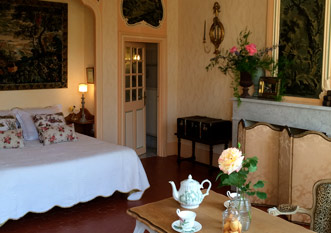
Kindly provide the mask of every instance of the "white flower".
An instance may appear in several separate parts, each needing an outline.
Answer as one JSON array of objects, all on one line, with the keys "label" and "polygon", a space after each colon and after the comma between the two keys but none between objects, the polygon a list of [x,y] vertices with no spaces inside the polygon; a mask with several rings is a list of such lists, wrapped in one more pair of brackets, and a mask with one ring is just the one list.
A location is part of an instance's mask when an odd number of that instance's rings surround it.
[{"label": "white flower", "polygon": [[229,148],[225,150],[224,150],[220,156],[218,160],[218,162],[220,170],[229,175],[233,172],[236,171],[236,172],[240,171],[244,157],[239,149],[235,148]]}]

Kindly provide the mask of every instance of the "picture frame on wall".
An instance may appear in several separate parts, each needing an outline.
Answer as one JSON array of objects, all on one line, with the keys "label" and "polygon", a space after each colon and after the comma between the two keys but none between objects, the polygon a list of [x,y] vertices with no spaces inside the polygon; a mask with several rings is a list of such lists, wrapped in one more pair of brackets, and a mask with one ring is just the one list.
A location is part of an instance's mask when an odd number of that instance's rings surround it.
[{"label": "picture frame on wall", "polygon": [[261,77],[259,83],[259,98],[274,99],[279,95],[280,87],[280,79],[277,77]]},{"label": "picture frame on wall", "polygon": [[121,8],[122,15],[128,25],[135,25],[140,23],[143,22],[153,27],[159,27],[164,17],[164,12],[163,14],[164,9],[163,5],[162,0],[146,0],[142,3],[138,4],[139,1],[135,0],[122,0]]},{"label": "picture frame on wall", "polygon": [[68,32],[68,4],[64,3],[40,1],[13,0],[11,1],[1,1],[0,8],[0,90],[16,90],[39,89],[62,88],[67,88],[67,70]]},{"label": "picture frame on wall", "polygon": [[94,67],[88,67],[87,69],[86,67],[87,82],[89,84],[94,84]]}]

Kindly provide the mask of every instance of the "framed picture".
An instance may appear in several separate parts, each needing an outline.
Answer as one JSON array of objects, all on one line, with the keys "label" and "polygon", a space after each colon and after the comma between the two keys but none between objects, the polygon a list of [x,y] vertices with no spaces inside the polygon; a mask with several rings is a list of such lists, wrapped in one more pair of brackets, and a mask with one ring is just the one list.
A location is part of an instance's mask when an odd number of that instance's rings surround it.
[{"label": "framed picture", "polygon": [[135,25],[141,22],[144,22],[148,25],[150,25],[154,27],[158,27],[163,19],[163,8],[162,0],[144,0],[142,3],[141,0],[122,0],[122,14],[126,21],[128,25]]},{"label": "framed picture", "polygon": [[87,83],[90,84],[94,84],[94,69],[93,67],[90,67],[86,68],[87,79]]},{"label": "framed picture", "polygon": [[[330,0],[307,1],[287,0],[273,0],[271,4],[268,4],[268,8],[267,12],[273,12],[273,14],[267,17],[267,45],[279,45],[279,52],[274,54],[277,61],[279,57],[286,61],[290,61],[290,64],[283,68],[278,66],[278,72],[282,72],[287,81],[283,91],[285,95],[314,98],[318,98],[323,89],[328,89],[330,75],[331,71],[330,60],[329,51],[331,51],[331,38],[330,27],[331,19]],[[292,58],[295,53],[295,59]]]},{"label": "framed picture", "polygon": [[63,3],[40,1],[10,0],[12,1],[0,1],[0,90],[46,89],[47,88],[67,88],[67,49],[68,7],[68,3]]},{"label": "framed picture", "polygon": [[276,77],[261,77],[259,83],[259,97],[264,98],[270,99],[274,99],[278,96],[280,88],[280,79],[279,79]]}]

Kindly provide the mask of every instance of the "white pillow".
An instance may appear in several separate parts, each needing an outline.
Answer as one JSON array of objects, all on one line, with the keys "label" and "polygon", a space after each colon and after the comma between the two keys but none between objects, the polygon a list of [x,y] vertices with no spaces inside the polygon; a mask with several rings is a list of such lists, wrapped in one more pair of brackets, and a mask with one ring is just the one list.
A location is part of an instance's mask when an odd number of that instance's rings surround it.
[{"label": "white pillow", "polygon": [[14,112],[16,116],[16,117],[20,124],[23,131],[23,136],[25,140],[37,140],[38,138],[38,133],[34,123],[32,117],[33,116],[37,114],[51,114],[55,113],[62,112],[62,107],[59,103],[59,105],[49,106],[51,107],[39,108],[30,108],[24,109],[16,108],[12,109],[12,112]]}]

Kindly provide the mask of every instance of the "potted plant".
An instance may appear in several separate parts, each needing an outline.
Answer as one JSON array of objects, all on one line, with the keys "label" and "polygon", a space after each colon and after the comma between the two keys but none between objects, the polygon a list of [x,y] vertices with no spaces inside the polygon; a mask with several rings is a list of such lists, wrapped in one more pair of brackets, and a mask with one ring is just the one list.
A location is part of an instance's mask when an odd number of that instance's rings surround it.
[{"label": "potted plant", "polygon": [[[275,46],[258,50],[257,49],[255,44],[249,42],[248,39],[251,33],[249,30],[245,29],[246,30],[241,31],[237,40],[237,46],[233,46],[230,50],[226,50],[226,52],[221,52],[214,57],[210,60],[210,64],[206,67],[207,71],[212,68],[216,66],[225,74],[232,72],[234,75],[234,80],[232,84],[234,91],[234,95],[240,102],[240,97],[249,97],[248,89],[252,84],[252,78],[256,73],[260,69],[272,71],[275,61],[267,54],[278,46]],[[242,95],[239,95],[239,86],[243,86],[243,91]]]}]

